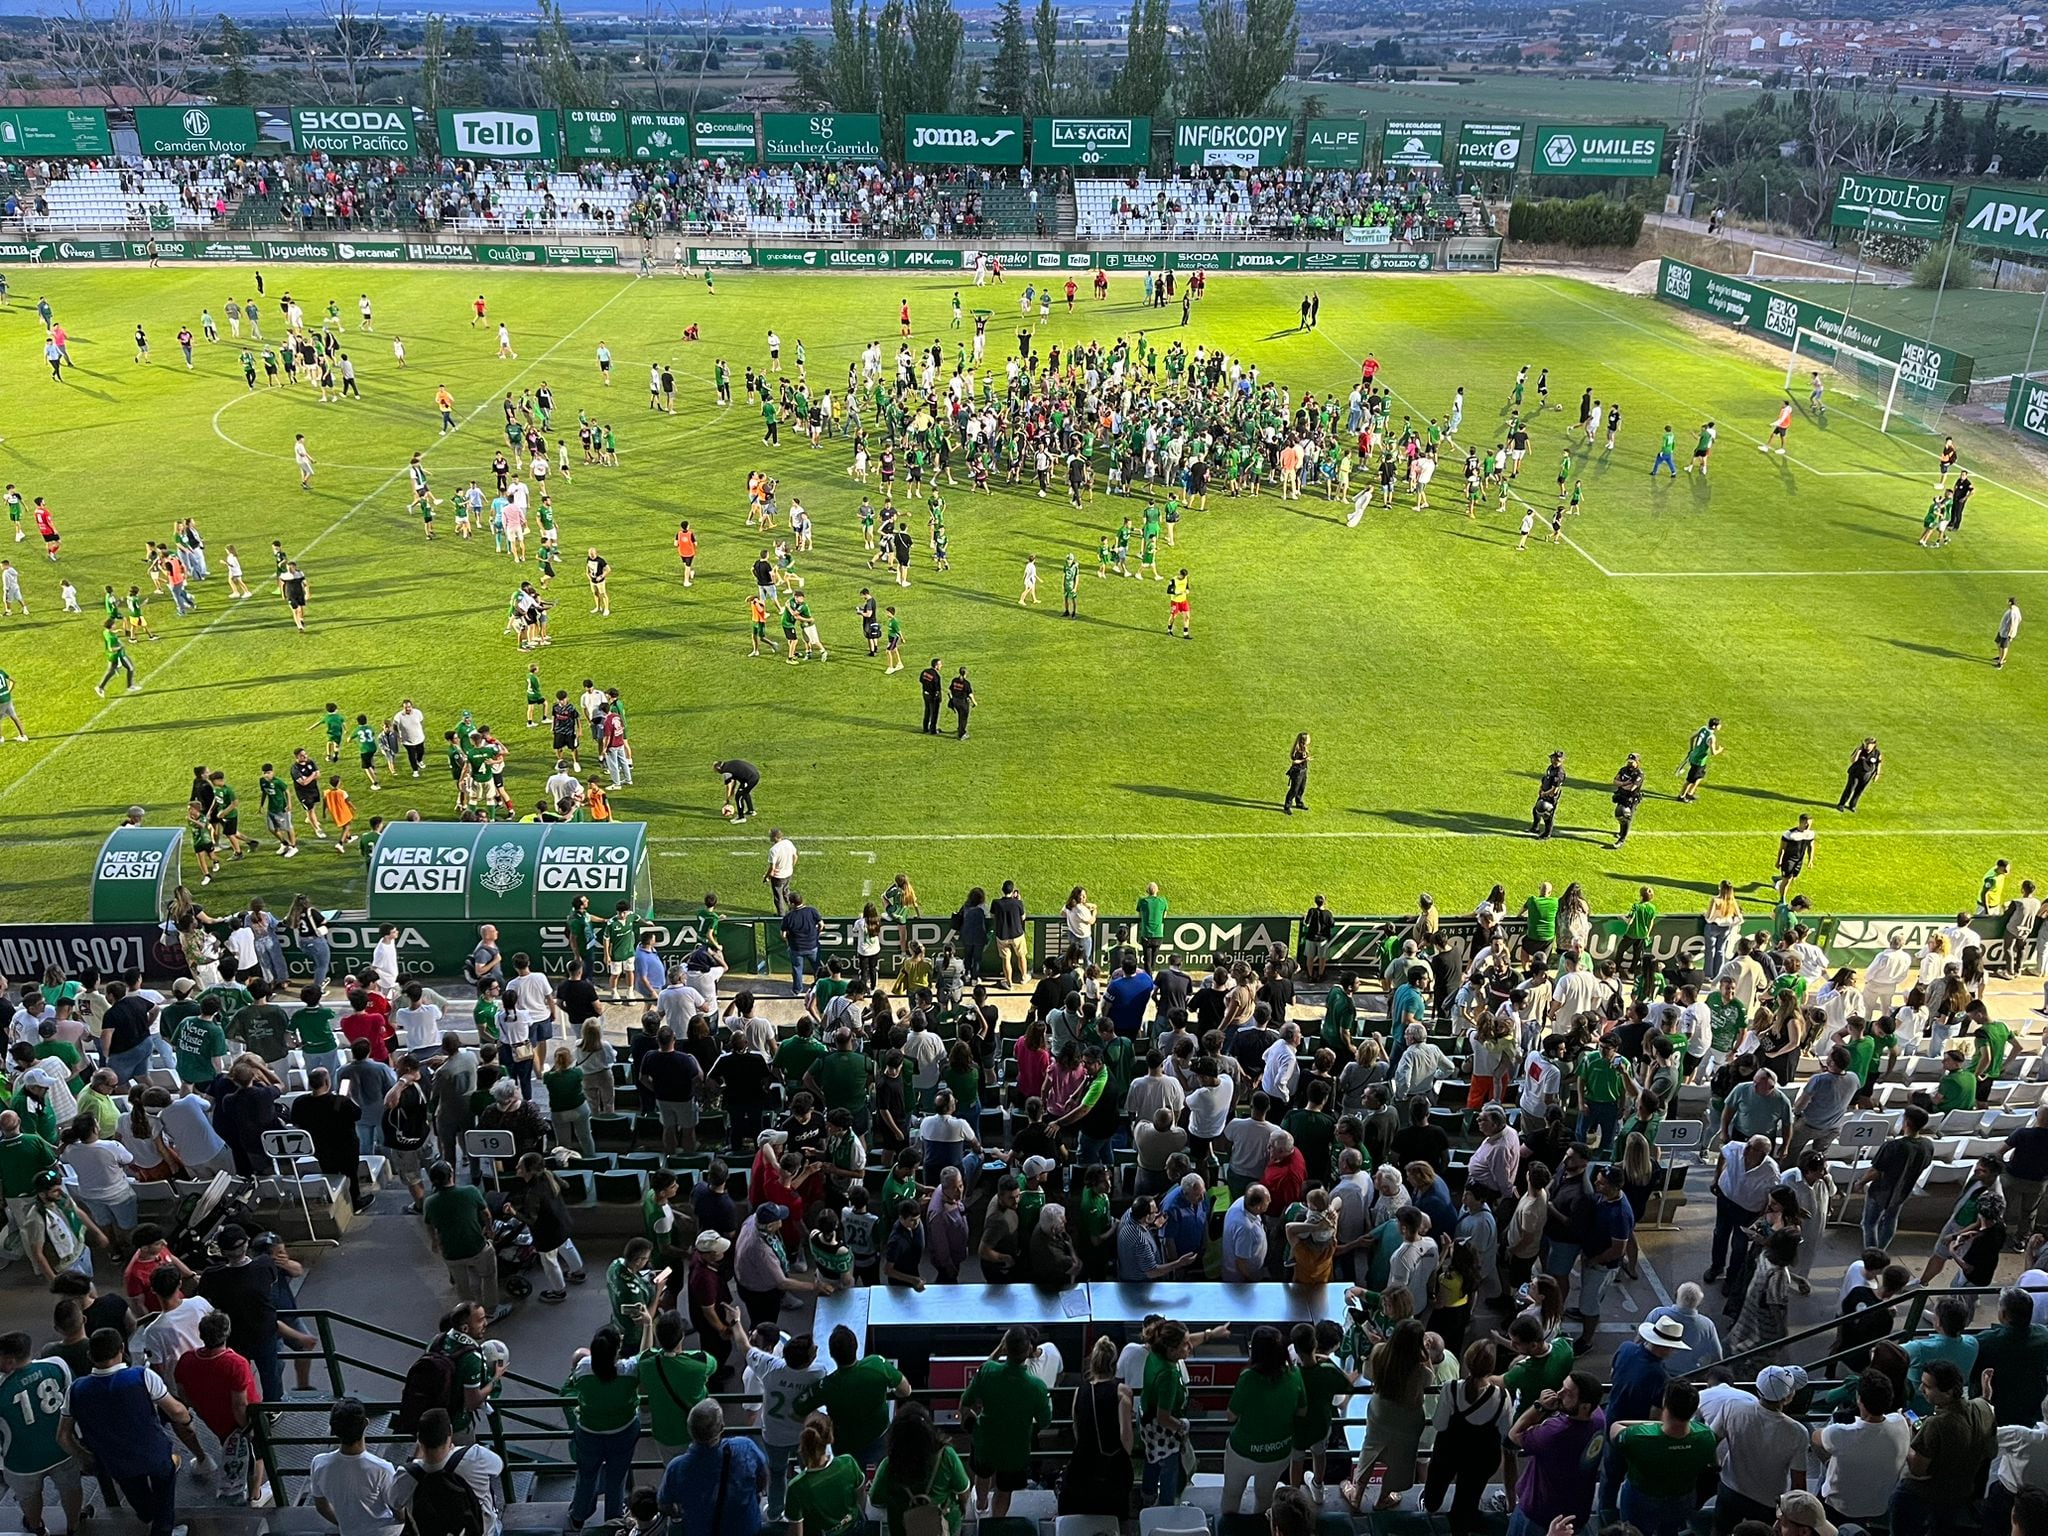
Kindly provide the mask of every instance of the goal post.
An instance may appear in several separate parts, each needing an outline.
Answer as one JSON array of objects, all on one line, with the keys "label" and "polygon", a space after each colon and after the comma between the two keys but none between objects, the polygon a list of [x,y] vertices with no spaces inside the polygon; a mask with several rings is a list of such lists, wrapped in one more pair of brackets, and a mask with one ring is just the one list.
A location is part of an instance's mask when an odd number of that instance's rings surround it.
[{"label": "goal post", "polygon": [[1803,369],[1810,374],[1825,369],[1847,387],[1842,392],[1849,399],[1867,398],[1883,401],[1878,431],[1888,433],[1896,405],[1902,370],[1900,364],[1808,327],[1799,327],[1794,334],[1784,385],[1788,397],[1794,395],[1795,379]]}]

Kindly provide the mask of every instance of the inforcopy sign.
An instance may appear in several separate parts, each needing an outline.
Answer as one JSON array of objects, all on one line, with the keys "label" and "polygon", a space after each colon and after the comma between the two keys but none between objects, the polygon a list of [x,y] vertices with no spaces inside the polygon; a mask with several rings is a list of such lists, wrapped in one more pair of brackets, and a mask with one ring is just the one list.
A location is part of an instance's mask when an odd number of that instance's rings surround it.
[{"label": "inforcopy sign", "polygon": [[1461,169],[1512,172],[1519,163],[1526,131],[1522,124],[1468,122],[1461,125],[1457,141],[1456,166]]},{"label": "inforcopy sign", "polygon": [[627,153],[627,132],[624,114],[618,110],[601,109],[597,110],[569,110],[564,117],[563,156],[572,159],[624,159]]},{"label": "inforcopy sign", "polygon": [[1440,121],[1390,120],[1382,130],[1381,165],[1391,167],[1409,169],[1433,169],[1442,166],[1446,133],[1445,124]]},{"label": "inforcopy sign", "polygon": [[0,112],[0,158],[94,156],[111,153],[111,142],[105,112],[97,109],[55,108],[51,109],[22,109]]},{"label": "inforcopy sign", "polygon": [[630,158],[640,161],[665,161],[685,159],[689,156],[689,116],[682,113],[631,113],[627,121],[627,139]]},{"label": "inforcopy sign", "polygon": [[293,147],[299,153],[320,152],[337,158],[409,158],[417,152],[416,136],[411,111],[403,107],[360,106],[356,107],[299,107],[288,110]]},{"label": "inforcopy sign", "polygon": [[2048,197],[2007,188],[1971,187],[1966,204],[1961,238],[1967,243],[1990,248],[2036,254],[2048,253]]},{"label": "inforcopy sign", "polygon": [[136,127],[142,153],[147,156],[197,156],[250,153],[257,147],[258,133],[254,110],[245,107],[189,106],[181,107],[138,107],[135,111]]},{"label": "inforcopy sign", "polygon": [[1033,120],[1031,151],[1033,164],[1083,166],[1143,164],[1148,157],[1151,118],[1080,118],[1038,117]]},{"label": "inforcopy sign", "polygon": [[1652,177],[1660,172],[1666,130],[1662,124],[1628,125],[1544,125],[1537,128],[1532,173],[1538,175],[1565,176]]},{"label": "inforcopy sign", "polygon": [[528,112],[482,110],[464,111],[442,111],[437,116],[441,151],[450,156],[489,159],[527,159],[554,160],[560,144],[556,116],[552,111]]},{"label": "inforcopy sign", "polygon": [[1020,117],[909,114],[905,122],[905,158],[909,163],[966,164],[1017,166],[1023,164],[1024,120]]},{"label": "inforcopy sign", "polygon": [[1182,119],[1175,124],[1174,163],[1183,166],[1276,167],[1286,164],[1293,143],[1294,125],[1291,120],[1265,119],[1234,120],[1212,119]]},{"label": "inforcopy sign", "polygon": [[766,163],[783,163],[805,161],[878,161],[883,158],[880,115],[865,113],[763,113],[762,136]]},{"label": "inforcopy sign", "polygon": [[1316,120],[1309,123],[1304,141],[1303,166],[1312,169],[1359,169],[1363,163],[1367,126],[1361,121]]},{"label": "inforcopy sign", "polygon": [[1845,174],[1839,184],[1831,215],[1831,226],[1838,228],[1873,229],[1883,232],[1930,236],[1942,233],[1953,196],[1953,187],[1943,184]]},{"label": "inforcopy sign", "polygon": [[754,117],[749,114],[729,114],[695,114],[690,119],[690,145],[693,156],[710,159],[736,159],[751,163],[758,161],[759,155]]}]

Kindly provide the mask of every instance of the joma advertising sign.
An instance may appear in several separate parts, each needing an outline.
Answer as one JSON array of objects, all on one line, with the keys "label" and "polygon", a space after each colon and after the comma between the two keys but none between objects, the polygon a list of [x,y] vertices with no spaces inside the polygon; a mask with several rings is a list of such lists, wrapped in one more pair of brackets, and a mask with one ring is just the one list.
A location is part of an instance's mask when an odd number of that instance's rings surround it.
[{"label": "joma advertising sign", "polygon": [[909,163],[934,164],[1022,165],[1024,148],[1024,120],[1020,117],[911,114],[905,120],[905,158]]}]

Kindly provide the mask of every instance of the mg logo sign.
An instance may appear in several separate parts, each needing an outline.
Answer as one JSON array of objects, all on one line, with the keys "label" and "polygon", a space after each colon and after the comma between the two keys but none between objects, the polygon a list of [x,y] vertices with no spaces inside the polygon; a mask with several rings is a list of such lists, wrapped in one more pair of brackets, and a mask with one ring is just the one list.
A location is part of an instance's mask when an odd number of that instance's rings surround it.
[{"label": "mg logo sign", "polygon": [[211,126],[210,115],[203,109],[194,108],[184,111],[181,120],[183,131],[188,137],[203,138],[210,136]]},{"label": "mg logo sign", "polygon": [[1576,156],[1577,148],[1576,140],[1567,135],[1561,134],[1550,139],[1545,146],[1544,153],[1546,163],[1555,168],[1567,167]]}]

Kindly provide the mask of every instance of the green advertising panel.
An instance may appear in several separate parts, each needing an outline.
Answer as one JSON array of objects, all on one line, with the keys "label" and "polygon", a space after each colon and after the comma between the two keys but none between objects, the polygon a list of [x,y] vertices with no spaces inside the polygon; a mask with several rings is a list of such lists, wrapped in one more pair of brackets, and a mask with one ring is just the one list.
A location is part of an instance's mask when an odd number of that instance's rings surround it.
[{"label": "green advertising panel", "polygon": [[1971,188],[1966,202],[1961,240],[1978,246],[2035,255],[2048,254],[2048,195],[1981,186]]},{"label": "green advertising panel", "polygon": [[1031,157],[1034,165],[1111,166],[1143,164],[1148,160],[1151,125],[1150,118],[1084,118],[1040,117],[1033,119]]},{"label": "green advertising panel", "polygon": [[1290,251],[1270,251],[1240,250],[1230,253],[1230,270],[1247,272],[1264,271],[1295,271],[1301,269],[1302,253]]},{"label": "green advertising panel", "polygon": [[564,158],[592,160],[625,158],[629,150],[625,114],[615,109],[594,110],[570,110],[564,113],[562,146]]},{"label": "green advertising panel", "polygon": [[695,114],[690,117],[690,149],[694,156],[713,159],[735,159],[748,163],[758,163],[759,155],[755,118],[750,114]]},{"label": "green advertising panel", "polygon": [[1232,266],[1234,253],[1214,248],[1205,249],[1199,248],[1184,249],[1176,247],[1167,252],[1169,266],[1175,271],[1214,271],[1227,270]]},{"label": "green advertising panel", "polygon": [[592,905],[610,911],[620,899],[633,902],[637,911],[652,913],[651,877],[643,823],[615,822],[594,823],[393,823],[379,839],[368,876],[368,916],[378,922],[558,921],[575,895],[589,895]]},{"label": "green advertising panel", "polygon": [[488,159],[522,159],[554,161],[558,155],[560,141],[555,112],[549,111],[442,110],[436,115],[441,153],[453,157]]},{"label": "green advertising panel", "polygon": [[1511,172],[1518,168],[1526,131],[1521,123],[1483,122],[1466,122],[1460,126],[1456,147],[1455,165],[1460,169]]},{"label": "green advertising panel", "polygon": [[666,161],[687,159],[689,155],[689,115],[684,113],[631,113],[627,120],[627,143],[631,158],[642,161]]},{"label": "green advertising panel", "polygon": [[1365,253],[1365,271],[1372,272],[1414,271],[1424,272],[1432,270],[1435,258],[1432,252],[1425,251],[1405,252],[1388,251]]},{"label": "green advertising panel", "polygon": [[411,110],[401,106],[349,106],[345,107],[296,107],[288,110],[293,149],[300,153],[317,152],[339,158],[412,158],[418,147]]},{"label": "green advertising panel", "polygon": [[1294,123],[1287,119],[1182,119],[1174,125],[1174,164],[1184,166],[1257,168],[1282,166],[1288,161],[1294,138]]},{"label": "green advertising panel", "polygon": [[826,112],[822,113],[763,113],[762,138],[766,163],[784,163],[804,161],[879,161],[884,158],[880,114]]},{"label": "green advertising panel", "polygon": [[1357,169],[1362,168],[1366,145],[1367,127],[1363,121],[1315,120],[1308,123],[1303,150],[1303,166],[1312,169]]},{"label": "green advertising panel", "polygon": [[2048,447],[2048,383],[2023,378],[2015,380],[2009,394],[2006,421],[2013,430],[2030,437],[2040,444]]},{"label": "green advertising panel", "polygon": [[1881,232],[1933,237],[1942,234],[1954,193],[1952,186],[1945,184],[1849,174],[1842,176],[1831,211],[1832,228],[1872,229]]},{"label": "green advertising panel", "polygon": [[1660,299],[1743,327],[1745,331],[1789,348],[1802,328],[1823,339],[1837,339],[1899,365],[1902,385],[1952,402],[1964,398],[1974,371],[1974,359],[1808,301],[1665,257],[1660,267],[1657,294]]},{"label": "green advertising panel", "polygon": [[143,156],[195,156],[247,154],[256,150],[259,138],[254,110],[245,107],[221,106],[136,107],[135,124]]},{"label": "green advertising panel", "polygon": [[965,264],[963,251],[956,249],[927,249],[897,250],[890,253],[893,266],[900,269],[950,270],[959,271]]},{"label": "green advertising panel", "polygon": [[[1167,918],[1160,953],[1172,957],[1184,969],[1198,974],[1219,965],[1243,960],[1261,969],[1277,945],[1286,954],[1293,951],[1294,918],[1284,916]],[[1096,953],[1105,957],[1124,947],[1137,948],[1137,917],[1099,917],[1094,932]],[[1061,917],[1031,918],[1029,938],[1033,955],[1040,961],[1061,955],[1069,945]]]},{"label": "green advertising panel", "polygon": [[1380,161],[1382,166],[1406,169],[1433,169],[1443,166],[1447,126],[1441,121],[1391,119],[1384,125],[1381,138]]},{"label": "green advertising panel", "polygon": [[1663,124],[1633,124],[1629,125],[1544,125],[1537,127],[1532,174],[1550,176],[1594,176],[1648,178],[1660,173],[1666,130]]},{"label": "green advertising panel", "polygon": [[596,244],[592,245],[549,245],[542,248],[545,264],[552,266],[606,267],[618,266],[621,252],[616,246]]},{"label": "green advertising panel", "polygon": [[111,140],[105,111],[96,109],[74,108],[28,108],[0,111],[0,158],[99,156],[111,153]]},{"label": "green advertising panel", "polygon": [[104,842],[94,866],[90,908],[93,922],[139,922],[160,921],[179,882],[184,838],[181,828],[123,826],[113,831]]},{"label": "green advertising panel", "polygon": [[964,164],[1016,166],[1022,164],[1025,143],[1024,120],[1020,117],[910,114],[905,121],[905,159],[911,163]]}]

